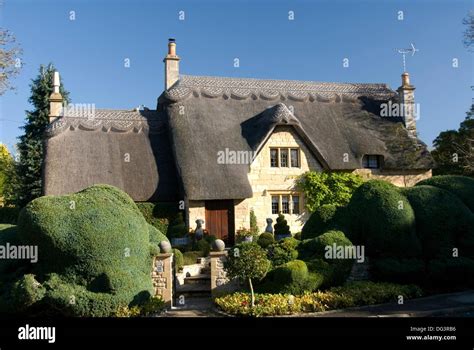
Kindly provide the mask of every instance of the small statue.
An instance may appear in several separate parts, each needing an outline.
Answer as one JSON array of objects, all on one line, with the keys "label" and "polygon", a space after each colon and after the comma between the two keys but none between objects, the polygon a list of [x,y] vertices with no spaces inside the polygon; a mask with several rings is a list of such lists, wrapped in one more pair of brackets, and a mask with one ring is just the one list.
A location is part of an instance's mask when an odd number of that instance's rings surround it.
[{"label": "small statue", "polygon": [[196,240],[200,240],[203,238],[204,232],[202,226],[204,224],[204,220],[200,219],[198,219],[195,221],[197,225],[195,232],[195,238]]},{"label": "small statue", "polygon": [[267,218],[266,221],[267,222],[267,226],[265,230],[265,232],[269,232],[269,233],[273,234],[273,225],[272,227],[273,220],[271,218]]}]

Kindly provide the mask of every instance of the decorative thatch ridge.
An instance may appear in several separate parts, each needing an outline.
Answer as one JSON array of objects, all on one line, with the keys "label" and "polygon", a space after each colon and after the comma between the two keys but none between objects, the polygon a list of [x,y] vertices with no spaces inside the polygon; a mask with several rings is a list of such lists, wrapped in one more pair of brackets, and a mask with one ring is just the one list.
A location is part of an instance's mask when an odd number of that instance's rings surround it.
[{"label": "decorative thatch ridge", "polygon": [[152,133],[161,129],[164,124],[164,119],[162,115],[160,116],[155,110],[120,110],[98,109],[91,111],[84,111],[80,110],[67,112],[66,115],[57,119],[50,125],[46,131],[48,137],[52,137],[66,130],[72,130],[79,129],[89,131],[94,131],[100,129],[105,132],[125,132],[132,131],[137,133],[145,131]]},{"label": "decorative thatch ridge", "polygon": [[237,78],[194,76],[182,75],[176,85],[171,89],[165,92],[164,96],[169,100],[175,102],[188,98],[192,94],[196,97],[201,96],[212,98],[216,98],[220,97],[226,99],[230,98],[238,100],[253,99],[261,99],[269,101],[284,100],[319,102],[355,102],[359,97],[364,96],[380,99],[389,99],[397,95],[385,84],[369,84],[335,83],[301,81],[279,80],[267,80],[244,78]]}]

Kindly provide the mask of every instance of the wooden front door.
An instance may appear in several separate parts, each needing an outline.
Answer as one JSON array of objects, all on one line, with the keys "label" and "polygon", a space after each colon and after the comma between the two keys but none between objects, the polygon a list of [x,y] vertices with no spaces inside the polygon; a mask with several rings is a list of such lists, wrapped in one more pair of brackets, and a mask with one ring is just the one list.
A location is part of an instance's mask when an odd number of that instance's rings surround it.
[{"label": "wooden front door", "polygon": [[210,235],[213,235],[225,242],[228,247],[234,245],[234,205],[233,200],[213,200],[205,202],[205,226]]}]

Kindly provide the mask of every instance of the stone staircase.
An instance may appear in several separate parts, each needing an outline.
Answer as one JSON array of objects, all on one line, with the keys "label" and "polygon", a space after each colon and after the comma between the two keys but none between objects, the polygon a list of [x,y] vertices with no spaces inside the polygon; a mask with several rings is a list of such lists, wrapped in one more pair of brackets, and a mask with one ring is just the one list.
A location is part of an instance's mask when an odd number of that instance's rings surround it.
[{"label": "stone staircase", "polygon": [[[178,283],[176,287],[176,297],[184,296],[185,300],[196,298],[211,298],[211,284],[210,267],[210,263],[209,259],[203,258],[198,258],[196,263],[201,266],[196,269],[194,266],[192,270],[194,274],[192,276],[189,271],[184,278],[184,283],[180,284]],[[187,300],[184,304],[188,304]]]}]

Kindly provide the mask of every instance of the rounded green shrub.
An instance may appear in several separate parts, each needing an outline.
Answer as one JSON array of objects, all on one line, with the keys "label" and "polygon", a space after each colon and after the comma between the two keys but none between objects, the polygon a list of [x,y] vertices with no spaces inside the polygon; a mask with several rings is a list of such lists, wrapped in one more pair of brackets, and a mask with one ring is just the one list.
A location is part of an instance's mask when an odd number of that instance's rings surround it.
[{"label": "rounded green shrub", "polygon": [[40,197],[30,202],[20,214],[18,228],[18,237],[23,244],[38,245],[38,263],[31,265],[31,272],[45,288],[46,292],[43,300],[52,308],[62,310],[64,314],[76,316],[108,316],[113,314],[119,305],[126,305],[146,301],[153,291],[150,275],[151,268],[150,245],[151,236],[160,237],[156,229],[152,230],[130,197],[119,189],[106,185],[95,185],[72,195]]},{"label": "rounded green shrub", "polygon": [[318,274],[314,274],[309,272],[305,262],[300,260],[293,260],[282,265],[270,271],[262,282],[258,285],[257,289],[259,292],[276,293],[287,293],[295,295],[299,295],[306,292],[310,292],[318,288],[321,283],[321,278]]},{"label": "rounded green shrub", "polygon": [[149,238],[150,242],[154,243],[158,245],[163,241],[165,241],[169,242],[168,238],[161,232],[155,227],[149,224],[148,227],[149,234]]},{"label": "rounded green shrub", "polygon": [[416,231],[422,246],[424,259],[431,259],[448,258],[453,256],[453,248],[457,248],[464,253],[474,251],[474,246],[469,245],[474,235],[474,216],[464,203],[455,195],[441,188],[425,185],[405,189],[404,192],[415,212],[416,220]]},{"label": "rounded green shrub", "polygon": [[421,283],[425,277],[425,264],[423,260],[416,258],[407,258],[403,259],[395,258],[378,258],[371,260],[371,267],[370,271],[373,278],[383,281],[387,281],[401,283]]},{"label": "rounded green shrub", "polygon": [[266,248],[270,245],[274,243],[274,237],[272,233],[268,232],[265,232],[261,234],[260,235],[257,242],[262,248]]},{"label": "rounded green shrub", "polygon": [[427,185],[437,187],[446,190],[459,197],[470,210],[474,213],[474,179],[469,177],[464,176],[450,175],[445,175],[443,176],[437,176],[418,182],[416,186],[422,186]]},{"label": "rounded green shrub", "polygon": [[278,266],[286,263],[292,260],[297,259],[298,255],[297,247],[300,242],[292,237],[288,237],[274,243],[268,246],[267,255],[271,262],[273,266]]},{"label": "rounded green shrub", "polygon": [[381,256],[388,257],[411,257],[420,255],[420,243],[415,233],[415,214],[409,202],[393,184],[380,180],[371,180],[361,185],[354,193],[346,211],[348,226],[347,237],[355,244],[363,244],[367,255],[373,257]]},{"label": "rounded green shrub", "polygon": [[45,288],[35,279],[34,275],[30,274],[27,274],[22,276],[19,280],[14,283],[12,291],[12,295],[14,302],[15,308],[19,311],[24,310],[33,305],[37,302],[41,300],[45,296],[46,292]]},{"label": "rounded green shrub", "polygon": [[336,212],[337,208],[335,205],[326,204],[321,206],[313,213],[311,215],[307,222],[304,225],[301,234],[302,239],[308,239],[316,237],[322,234],[327,231]]},{"label": "rounded green shrub", "polygon": [[184,258],[183,253],[179,250],[175,248],[172,251],[174,255],[174,259],[175,265],[176,270],[182,270],[182,269],[184,265]]},{"label": "rounded green shrub", "polygon": [[204,239],[200,239],[202,240],[197,241],[195,245],[195,250],[202,252],[202,256],[206,257],[207,256],[208,256],[211,250],[211,246],[209,242],[208,242]]}]

